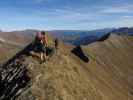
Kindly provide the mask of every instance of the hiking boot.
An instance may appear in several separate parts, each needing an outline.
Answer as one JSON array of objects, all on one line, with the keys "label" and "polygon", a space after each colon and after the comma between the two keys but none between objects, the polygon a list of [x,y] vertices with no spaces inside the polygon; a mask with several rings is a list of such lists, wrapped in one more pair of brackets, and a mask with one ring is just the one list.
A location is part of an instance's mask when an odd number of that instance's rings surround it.
[{"label": "hiking boot", "polygon": [[43,61],[41,59],[40,64],[43,64]]},{"label": "hiking boot", "polygon": [[44,60],[42,61],[41,59],[40,64],[46,63],[46,60]]}]

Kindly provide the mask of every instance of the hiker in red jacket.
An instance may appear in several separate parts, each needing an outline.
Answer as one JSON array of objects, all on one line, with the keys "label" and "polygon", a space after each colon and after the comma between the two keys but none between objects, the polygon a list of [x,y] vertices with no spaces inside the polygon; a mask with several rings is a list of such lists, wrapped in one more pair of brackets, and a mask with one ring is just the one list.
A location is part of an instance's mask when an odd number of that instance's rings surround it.
[{"label": "hiker in red jacket", "polygon": [[46,33],[43,31],[41,33],[40,40],[40,44],[41,42],[40,47],[40,52],[41,62],[45,62],[47,58],[47,54],[46,54],[48,42],[47,41]]}]

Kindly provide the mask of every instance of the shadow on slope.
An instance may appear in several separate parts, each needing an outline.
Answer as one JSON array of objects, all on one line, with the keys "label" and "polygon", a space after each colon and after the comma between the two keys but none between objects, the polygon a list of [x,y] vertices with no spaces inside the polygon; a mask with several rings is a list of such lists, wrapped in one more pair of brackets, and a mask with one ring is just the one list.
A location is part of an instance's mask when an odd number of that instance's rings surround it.
[{"label": "shadow on slope", "polygon": [[81,47],[79,46],[78,46],[71,51],[71,52],[77,56],[83,61],[87,63],[89,62],[89,58],[85,55]]},{"label": "shadow on slope", "polygon": [[101,42],[106,40],[110,37],[110,33],[106,34],[99,39],[98,41]]}]

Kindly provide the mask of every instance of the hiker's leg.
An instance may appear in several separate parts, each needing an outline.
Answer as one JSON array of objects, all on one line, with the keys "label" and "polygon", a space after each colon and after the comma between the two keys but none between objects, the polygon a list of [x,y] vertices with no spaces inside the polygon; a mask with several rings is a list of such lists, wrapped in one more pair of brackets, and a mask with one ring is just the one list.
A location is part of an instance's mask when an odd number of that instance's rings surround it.
[{"label": "hiker's leg", "polygon": [[44,59],[43,52],[43,45],[41,43],[39,46],[38,44],[40,53],[41,63],[42,63]]},{"label": "hiker's leg", "polygon": [[41,61],[43,61],[44,60],[43,53],[42,51],[40,54]]},{"label": "hiker's leg", "polygon": [[47,57],[46,54],[47,53],[43,53],[44,58],[44,62],[46,62]]},{"label": "hiker's leg", "polygon": [[46,48],[47,47],[43,46],[43,59],[44,57],[43,61],[46,62],[47,57],[46,52]]},{"label": "hiker's leg", "polygon": [[55,54],[58,55],[59,54],[59,50],[57,46],[55,49]]},{"label": "hiker's leg", "polygon": [[43,50],[45,51],[43,52],[44,58],[44,62],[46,62],[47,58],[47,51],[45,46]]}]

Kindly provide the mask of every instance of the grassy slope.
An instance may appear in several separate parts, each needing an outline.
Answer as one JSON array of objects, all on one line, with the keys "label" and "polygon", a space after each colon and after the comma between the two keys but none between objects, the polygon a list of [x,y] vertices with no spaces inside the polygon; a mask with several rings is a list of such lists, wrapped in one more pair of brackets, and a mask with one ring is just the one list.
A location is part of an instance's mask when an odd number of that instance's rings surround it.
[{"label": "grassy slope", "polygon": [[[131,100],[132,96],[130,95],[132,90],[132,85],[131,81],[133,82],[133,80],[131,80],[132,75],[133,65],[132,61],[133,57],[133,46],[132,41],[133,43],[133,37],[124,37],[113,35],[109,39],[102,43],[95,43],[89,46],[91,47],[87,48],[84,48],[88,54],[91,54],[92,59],[93,59],[88,66],[87,70],[88,69],[92,74],[91,76],[93,76],[92,81],[95,86],[99,91],[99,92],[104,100],[127,100],[129,97]],[[130,82],[128,82],[128,79],[130,79]]]},{"label": "grassy slope", "polygon": [[26,45],[31,42],[32,38],[31,37],[27,37],[22,34],[11,32],[0,32],[0,37],[5,40],[5,42],[1,42],[0,40],[0,53],[1,51],[0,56],[0,63],[2,63],[13,56],[14,55],[19,51]]},{"label": "grassy slope", "polygon": [[[131,37],[111,36],[109,39],[103,42],[99,43],[98,42],[82,48],[89,56],[90,54],[90,61],[89,63],[85,63],[81,61],[81,60],[71,53],[70,54],[70,50],[74,47],[70,46],[67,46],[61,43],[59,52],[55,55],[44,65],[40,65],[36,60],[31,58],[27,58],[27,61],[30,62],[29,69],[31,71],[33,79],[32,80],[33,84],[30,90],[33,96],[34,95],[37,99],[38,100],[124,100],[133,99],[133,96],[131,95],[132,91],[132,82],[133,82],[131,77],[132,75],[133,65],[132,61],[133,57],[132,53],[133,49],[133,37]],[[25,97],[24,93],[21,97]],[[28,99],[23,99],[26,100]]]},{"label": "grassy slope", "polygon": [[17,53],[20,49],[18,46],[10,45],[11,44],[0,43],[0,53],[1,51],[0,56],[0,63],[2,63],[6,61],[6,60],[10,58]]}]

